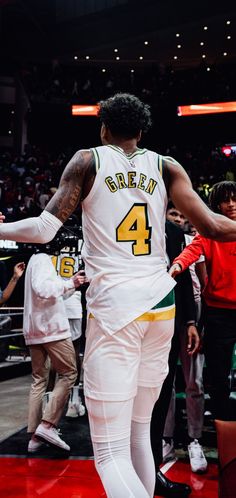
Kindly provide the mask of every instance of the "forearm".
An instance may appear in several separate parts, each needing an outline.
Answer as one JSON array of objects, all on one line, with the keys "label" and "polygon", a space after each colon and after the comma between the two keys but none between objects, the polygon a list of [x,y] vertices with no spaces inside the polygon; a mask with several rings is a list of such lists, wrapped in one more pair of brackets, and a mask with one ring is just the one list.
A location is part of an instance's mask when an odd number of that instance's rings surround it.
[{"label": "forearm", "polygon": [[14,290],[19,279],[17,276],[13,275],[7,286],[4,290],[2,294],[2,298],[0,300],[0,304],[2,304],[4,303],[11,297],[12,293]]},{"label": "forearm", "polygon": [[36,295],[42,299],[57,299],[65,294],[69,291],[75,291],[75,287],[72,279],[64,280],[60,277],[50,278],[42,278],[43,276],[39,274],[32,278],[32,286]]},{"label": "forearm", "polygon": [[14,240],[20,242],[25,242],[46,243],[53,239],[59,229],[62,225],[61,221],[53,215],[47,211],[43,211],[39,217],[35,217],[22,220],[16,222],[8,223],[2,223],[0,226],[0,239]]},{"label": "forearm", "polygon": [[183,271],[198,260],[200,256],[204,253],[204,249],[201,242],[201,238],[200,236],[196,236],[194,240],[186,247],[185,248],[174,260],[172,264],[179,264],[181,267],[182,271]]}]

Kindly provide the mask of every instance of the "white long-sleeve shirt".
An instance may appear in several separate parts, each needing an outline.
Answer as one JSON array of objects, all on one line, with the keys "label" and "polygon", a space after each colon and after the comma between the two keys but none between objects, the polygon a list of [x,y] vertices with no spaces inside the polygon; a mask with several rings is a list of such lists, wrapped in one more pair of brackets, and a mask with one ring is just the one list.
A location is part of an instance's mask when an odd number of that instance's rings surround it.
[{"label": "white long-sleeve shirt", "polygon": [[74,289],[74,284],[72,279],[65,280],[58,276],[52,263],[50,256],[46,254],[40,253],[31,257],[27,266],[25,277],[24,316],[23,314],[23,331],[26,344],[39,344],[64,339],[71,336],[69,324],[66,314],[63,295]]}]

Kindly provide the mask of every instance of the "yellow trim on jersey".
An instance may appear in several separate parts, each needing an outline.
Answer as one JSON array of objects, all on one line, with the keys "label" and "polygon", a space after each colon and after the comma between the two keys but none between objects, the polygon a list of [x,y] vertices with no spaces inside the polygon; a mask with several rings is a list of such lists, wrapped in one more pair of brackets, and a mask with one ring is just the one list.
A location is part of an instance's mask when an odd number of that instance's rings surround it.
[{"label": "yellow trim on jersey", "polygon": [[[175,316],[175,306],[174,304],[171,308],[160,311],[152,310],[148,311],[150,312],[145,312],[145,313],[134,320],[135,321],[152,321],[169,320],[174,318]],[[90,313],[88,318],[94,318],[94,314]]]},{"label": "yellow trim on jersey", "polygon": [[169,320],[174,318],[175,316],[175,305],[172,305],[174,306],[169,309],[168,309],[161,311],[151,310],[148,312],[146,312],[142,315],[135,319],[135,321],[152,321]]},{"label": "yellow trim on jersey", "polygon": [[162,155],[158,155],[158,168],[161,175],[162,177],[163,175],[163,157]]}]

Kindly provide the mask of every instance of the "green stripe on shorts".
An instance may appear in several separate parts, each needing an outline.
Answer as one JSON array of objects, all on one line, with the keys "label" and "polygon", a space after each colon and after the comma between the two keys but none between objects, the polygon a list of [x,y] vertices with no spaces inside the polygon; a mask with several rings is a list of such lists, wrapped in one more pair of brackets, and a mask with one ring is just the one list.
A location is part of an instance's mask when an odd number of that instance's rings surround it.
[{"label": "green stripe on shorts", "polygon": [[156,309],[163,308],[171,306],[175,304],[175,296],[174,289],[172,289],[165,298],[164,298],[156,305],[151,309]]}]

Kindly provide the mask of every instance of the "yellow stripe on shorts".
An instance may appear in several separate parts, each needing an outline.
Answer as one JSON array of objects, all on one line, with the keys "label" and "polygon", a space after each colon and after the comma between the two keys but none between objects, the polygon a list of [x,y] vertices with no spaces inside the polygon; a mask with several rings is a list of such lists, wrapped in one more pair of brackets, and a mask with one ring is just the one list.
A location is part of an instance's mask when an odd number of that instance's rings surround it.
[{"label": "yellow stripe on shorts", "polygon": [[[136,321],[154,321],[169,320],[174,318],[175,316],[175,309],[176,311],[175,302],[175,298],[174,289],[172,289],[166,297],[164,298],[155,306],[150,310],[146,312],[133,320]],[[94,318],[94,314],[90,313],[88,318]]]},{"label": "yellow stripe on shorts", "polygon": [[[135,319],[134,321],[152,321],[169,320],[174,318],[175,316],[175,305],[174,305],[169,309],[161,310],[155,311],[157,310],[150,310],[149,312],[145,312],[145,313]],[[94,314],[90,313],[88,318],[94,318]]]},{"label": "yellow stripe on shorts", "polygon": [[160,310],[156,311],[158,310],[153,311],[151,310],[148,312],[146,312],[142,315],[135,319],[135,321],[152,321],[169,320],[174,318],[175,316],[175,305],[173,305],[170,309]]}]

